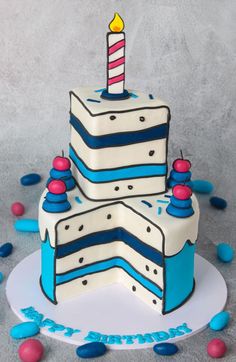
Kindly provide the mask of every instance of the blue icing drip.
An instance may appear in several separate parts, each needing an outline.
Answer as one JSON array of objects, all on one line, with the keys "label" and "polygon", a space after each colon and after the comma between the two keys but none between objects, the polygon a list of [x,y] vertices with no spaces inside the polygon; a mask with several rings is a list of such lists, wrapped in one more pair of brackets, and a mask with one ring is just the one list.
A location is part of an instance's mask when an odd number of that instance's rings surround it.
[{"label": "blue icing drip", "polygon": [[164,308],[165,312],[170,311],[181,304],[189,295],[192,292],[194,284],[194,259],[195,245],[189,245],[187,241],[184,247],[181,252],[171,257],[166,257],[165,260],[166,270],[165,274],[166,282],[166,289],[165,304]]},{"label": "blue icing drip", "polygon": [[51,301],[55,302],[54,289],[54,284],[55,278],[54,267],[55,249],[51,247],[49,238],[47,238],[46,241],[41,243],[41,268],[42,272],[41,281],[42,288],[44,292]]},{"label": "blue icing drip", "polygon": [[110,243],[117,240],[121,240],[134,249],[134,250],[148,259],[161,266],[163,265],[163,258],[162,253],[158,251],[152,247],[142,242],[136,237],[122,228],[114,228],[114,229],[102,231],[86,235],[74,241],[69,244],[58,245],[57,250],[57,257],[61,258],[83,249],[94,245],[98,245]]},{"label": "blue icing drip", "polygon": [[152,204],[149,202],[145,200],[141,200],[142,203],[146,205],[150,208],[152,207]]},{"label": "blue icing drip", "polygon": [[76,202],[80,204],[82,204],[82,202],[79,196],[76,196],[75,199]]},{"label": "blue icing drip", "polygon": [[166,164],[160,165],[143,165],[131,166],[115,169],[109,169],[100,171],[98,170],[95,171],[88,168],[79,158],[71,146],[69,152],[71,158],[82,175],[89,180],[95,183],[99,183],[119,180],[130,179],[134,178],[141,177],[157,176],[166,175],[167,169]]},{"label": "blue icing drip", "polygon": [[111,268],[118,267],[124,270],[147,289],[160,298],[162,298],[163,293],[159,287],[149,280],[144,277],[135,270],[129,263],[122,259],[118,257],[107,260],[99,262],[94,264],[65,273],[66,274],[56,275],[56,284],[59,285],[65,283],[74,279],[88,274],[100,272]]},{"label": "blue icing drip", "polygon": [[71,124],[79,134],[88,147],[95,149],[110,147],[127,145],[141,142],[145,142],[153,140],[167,138],[169,129],[169,127],[167,123],[156,126],[142,130],[134,132],[128,132],[108,134],[109,135],[94,136],[88,133],[88,132],[79,120],[71,113],[70,122]]}]

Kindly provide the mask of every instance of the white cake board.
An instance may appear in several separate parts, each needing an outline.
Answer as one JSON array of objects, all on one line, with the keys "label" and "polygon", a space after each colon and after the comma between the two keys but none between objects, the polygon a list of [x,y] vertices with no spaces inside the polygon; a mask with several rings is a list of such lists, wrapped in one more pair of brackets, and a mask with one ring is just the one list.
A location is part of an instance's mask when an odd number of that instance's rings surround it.
[{"label": "white cake board", "polygon": [[[215,267],[199,255],[195,256],[195,276],[196,286],[193,295],[182,307],[167,315],[161,316],[145,304],[139,300],[128,290],[120,284],[114,284],[92,292],[88,292],[76,299],[55,306],[48,301],[42,293],[39,285],[40,269],[40,251],[36,251],[18,264],[11,273],[7,281],[6,292],[11,309],[22,321],[27,321],[20,309],[32,306],[45,317],[65,326],[80,329],[80,333],[74,334],[70,337],[65,337],[63,331],[53,333],[48,331],[48,327],[41,328],[41,333],[64,342],[78,345],[87,343],[84,339],[90,330],[109,335],[130,335],[150,333],[157,331],[166,331],[170,328],[174,328],[186,322],[192,332],[176,338],[172,338],[167,341],[171,342],[188,337],[204,329],[212,317],[224,308],[227,298],[227,288],[223,277]],[[156,342],[140,344],[135,339],[133,344],[118,344],[108,345],[113,349],[132,349],[152,347]]]}]

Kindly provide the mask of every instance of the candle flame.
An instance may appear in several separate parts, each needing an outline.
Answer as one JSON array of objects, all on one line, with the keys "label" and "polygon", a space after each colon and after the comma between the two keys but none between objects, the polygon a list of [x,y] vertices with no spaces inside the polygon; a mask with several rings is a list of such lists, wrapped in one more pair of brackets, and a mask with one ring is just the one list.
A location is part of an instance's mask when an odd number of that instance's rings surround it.
[{"label": "candle flame", "polygon": [[113,20],[110,22],[109,27],[112,32],[121,32],[124,28],[124,23],[122,19],[118,13],[115,13],[114,16]]}]

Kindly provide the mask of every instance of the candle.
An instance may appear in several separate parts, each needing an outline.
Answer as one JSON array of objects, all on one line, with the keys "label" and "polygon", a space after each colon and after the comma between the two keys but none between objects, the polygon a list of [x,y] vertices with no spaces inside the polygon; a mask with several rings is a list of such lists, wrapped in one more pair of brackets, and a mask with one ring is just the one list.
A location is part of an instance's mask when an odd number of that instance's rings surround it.
[{"label": "candle", "polygon": [[129,93],[124,89],[125,83],[125,34],[123,31],[124,27],[124,23],[122,19],[117,12],[115,14],[113,20],[110,22],[109,27],[111,31],[107,35],[107,86],[106,90],[102,92],[102,97],[108,99],[116,100],[124,99],[129,97]]}]

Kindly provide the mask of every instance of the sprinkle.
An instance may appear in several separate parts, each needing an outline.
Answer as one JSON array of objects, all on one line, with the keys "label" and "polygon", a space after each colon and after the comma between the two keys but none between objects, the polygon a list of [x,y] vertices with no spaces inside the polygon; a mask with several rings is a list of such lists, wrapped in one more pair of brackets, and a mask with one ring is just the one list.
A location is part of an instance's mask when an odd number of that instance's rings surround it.
[{"label": "sprinkle", "polygon": [[102,101],[98,100],[89,98],[86,100],[90,102],[100,103]]},{"label": "sprinkle", "polygon": [[158,207],[157,210],[157,214],[160,215],[161,215],[162,211],[162,207]]},{"label": "sprinkle", "polygon": [[152,94],[149,94],[149,99],[153,100],[154,98]]},{"label": "sprinkle", "polygon": [[107,88],[104,88],[96,90],[94,92],[98,93],[102,92]]},{"label": "sprinkle", "polygon": [[169,198],[171,198],[171,195],[165,194],[164,197]]},{"label": "sprinkle", "polygon": [[134,93],[129,93],[129,96],[132,98],[139,98],[137,97],[139,96]]},{"label": "sprinkle", "polygon": [[78,196],[76,196],[75,199],[75,201],[79,203],[80,204],[82,204],[82,202]]},{"label": "sprinkle", "polygon": [[150,208],[152,207],[152,204],[145,200],[141,200],[142,203],[146,205]]},{"label": "sprinkle", "polygon": [[165,204],[169,204],[169,201],[161,200],[156,200],[157,202]]}]

